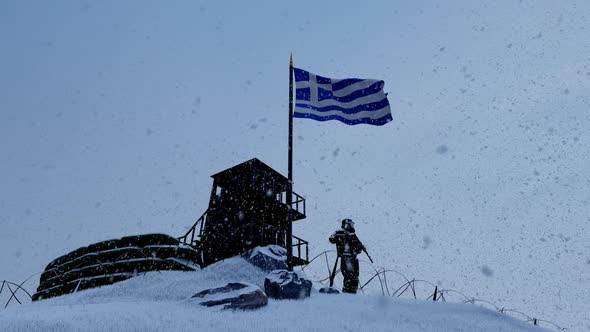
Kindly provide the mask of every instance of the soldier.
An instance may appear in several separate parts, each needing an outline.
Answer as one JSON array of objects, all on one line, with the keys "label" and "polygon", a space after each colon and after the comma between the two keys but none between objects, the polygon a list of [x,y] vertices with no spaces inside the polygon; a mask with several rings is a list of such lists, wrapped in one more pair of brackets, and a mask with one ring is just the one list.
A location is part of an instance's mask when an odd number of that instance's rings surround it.
[{"label": "soldier", "polygon": [[338,230],[330,236],[329,241],[337,246],[337,250],[338,256],[341,260],[341,271],[344,278],[342,291],[346,293],[356,293],[358,288],[359,280],[359,263],[356,256],[364,251],[366,252],[365,248],[356,235],[354,227],[354,222],[350,219],[343,219],[341,227],[343,229]]}]

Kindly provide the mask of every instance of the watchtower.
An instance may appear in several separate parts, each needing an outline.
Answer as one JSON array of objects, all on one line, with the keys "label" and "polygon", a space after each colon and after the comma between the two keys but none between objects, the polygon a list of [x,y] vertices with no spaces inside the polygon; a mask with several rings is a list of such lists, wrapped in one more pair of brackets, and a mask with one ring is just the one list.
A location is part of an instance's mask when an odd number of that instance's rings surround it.
[{"label": "watchtower", "polygon": [[[255,158],[212,175],[213,183],[208,209],[203,215],[180,240],[196,248],[201,252],[202,266],[206,266],[219,260],[240,254],[254,247],[273,244],[286,247],[286,238],[289,211],[286,198],[288,179],[272,168],[259,160]],[[293,265],[305,264],[308,260],[308,242],[293,235]],[[293,193],[291,209],[293,222],[305,218],[305,199],[298,194]]]}]

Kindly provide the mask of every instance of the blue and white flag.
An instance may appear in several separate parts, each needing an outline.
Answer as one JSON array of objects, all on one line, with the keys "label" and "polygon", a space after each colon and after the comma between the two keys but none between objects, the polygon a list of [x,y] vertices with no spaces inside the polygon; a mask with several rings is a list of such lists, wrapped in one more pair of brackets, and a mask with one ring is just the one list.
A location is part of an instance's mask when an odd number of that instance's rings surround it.
[{"label": "blue and white flag", "polygon": [[386,95],[383,90],[384,84],[383,80],[348,78],[350,79],[332,79],[320,76],[298,68],[294,68],[294,73],[296,90],[295,107],[293,117],[314,119],[319,121],[338,120],[348,125],[367,124],[380,126],[392,121],[391,109]]}]

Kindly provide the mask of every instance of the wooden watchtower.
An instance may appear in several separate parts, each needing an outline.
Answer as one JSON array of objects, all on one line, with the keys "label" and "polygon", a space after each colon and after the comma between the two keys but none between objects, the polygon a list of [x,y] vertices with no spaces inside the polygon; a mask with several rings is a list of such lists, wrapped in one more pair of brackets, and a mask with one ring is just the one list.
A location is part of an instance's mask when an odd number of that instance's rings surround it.
[{"label": "wooden watchtower", "polygon": [[[208,209],[180,240],[200,250],[202,260],[201,265],[206,266],[219,260],[240,254],[254,247],[273,244],[286,247],[286,236],[288,224],[288,209],[286,197],[288,179],[272,168],[255,158],[213,175],[213,184]],[[305,264],[308,260],[308,242],[293,235],[293,265]],[[292,205],[292,220],[297,221],[305,218],[305,199],[293,192]]]}]

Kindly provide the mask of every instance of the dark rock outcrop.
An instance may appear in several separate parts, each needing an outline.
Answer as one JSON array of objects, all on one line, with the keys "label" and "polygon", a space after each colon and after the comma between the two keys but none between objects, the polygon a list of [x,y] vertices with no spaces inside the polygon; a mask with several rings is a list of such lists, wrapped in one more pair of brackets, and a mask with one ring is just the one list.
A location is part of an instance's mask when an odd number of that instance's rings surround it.
[{"label": "dark rock outcrop", "polygon": [[261,289],[254,285],[245,283],[239,283],[230,283],[222,287],[220,287],[204,290],[192,296],[192,298],[197,299],[200,305],[209,307],[218,306],[223,306],[223,309],[233,309],[250,310],[259,308],[263,306],[267,305],[268,301],[267,297]]},{"label": "dark rock outcrop", "polygon": [[323,287],[319,289],[319,293],[332,294],[339,294],[340,292],[339,290],[333,287]]},{"label": "dark rock outcrop", "polygon": [[241,255],[244,259],[253,265],[261,269],[266,272],[270,272],[274,270],[278,270],[287,269],[287,250],[281,246],[275,245],[269,245],[267,246],[254,248]]},{"label": "dark rock outcrop", "polygon": [[268,297],[276,299],[302,299],[310,296],[312,285],[311,281],[301,277],[295,272],[284,270],[274,270],[265,279],[264,288],[265,286],[265,291]]}]

